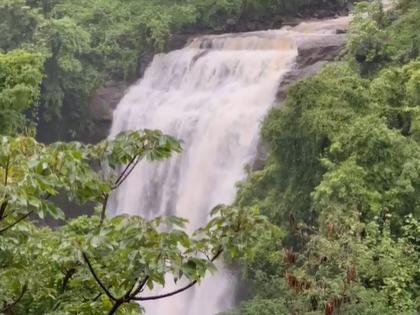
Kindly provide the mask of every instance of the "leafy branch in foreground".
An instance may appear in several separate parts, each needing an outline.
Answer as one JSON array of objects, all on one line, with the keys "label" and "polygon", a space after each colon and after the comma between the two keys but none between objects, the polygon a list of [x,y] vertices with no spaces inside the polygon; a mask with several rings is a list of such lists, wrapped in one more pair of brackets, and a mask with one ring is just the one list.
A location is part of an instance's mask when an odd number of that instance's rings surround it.
[{"label": "leafy branch in foreground", "polygon": [[[179,294],[200,283],[206,273],[215,271],[214,261],[223,254],[227,257],[239,257],[252,244],[259,234],[258,226],[265,226],[265,221],[256,210],[246,210],[221,206],[214,209],[210,223],[189,236],[185,231],[187,221],[174,217],[161,217],[148,221],[140,217],[132,216],[108,217],[106,212],[111,195],[128,177],[136,165],[144,159],[155,161],[163,160],[182,149],[178,141],[157,131],[145,131],[123,134],[111,141],[105,141],[97,145],[83,145],[79,143],[58,143],[48,146],[40,144],[31,138],[1,138],[0,160],[1,196],[0,203],[2,211],[0,219],[0,295],[7,301],[4,305],[18,314],[142,314],[141,301],[156,300]],[[29,219],[49,217],[66,221],[63,211],[54,202],[58,196],[80,204],[95,203],[98,210],[95,215],[78,217],[57,228],[39,227]],[[146,291],[166,286],[169,274],[180,288],[163,294],[146,293]]]}]

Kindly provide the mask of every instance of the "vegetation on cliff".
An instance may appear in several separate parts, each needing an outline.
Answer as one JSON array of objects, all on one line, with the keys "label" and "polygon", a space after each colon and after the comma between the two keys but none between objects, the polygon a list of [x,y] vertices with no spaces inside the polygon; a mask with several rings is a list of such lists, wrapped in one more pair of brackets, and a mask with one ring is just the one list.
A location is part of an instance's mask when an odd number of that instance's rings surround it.
[{"label": "vegetation on cliff", "polygon": [[30,131],[30,126],[34,127],[36,112],[36,104],[40,96],[40,91],[39,87],[42,79],[42,64],[43,60],[40,54],[31,53],[17,50],[10,53],[4,54],[0,53],[0,129],[2,134],[7,135],[12,135],[19,132]]},{"label": "vegetation on cliff", "polygon": [[241,185],[237,204],[243,207],[258,207],[278,228],[278,237],[265,236],[254,250],[254,254],[244,259],[244,281],[249,282],[251,300],[244,303],[235,314],[328,314],[417,314],[420,310],[420,128],[419,104],[420,76],[418,29],[420,18],[420,7],[418,1],[399,1],[393,11],[385,13],[379,2],[360,4],[351,27],[349,42],[343,60],[329,66],[318,76],[297,84],[291,90],[283,107],[272,111],[263,125],[263,139],[270,151],[268,163],[263,170],[251,174],[250,179]]}]

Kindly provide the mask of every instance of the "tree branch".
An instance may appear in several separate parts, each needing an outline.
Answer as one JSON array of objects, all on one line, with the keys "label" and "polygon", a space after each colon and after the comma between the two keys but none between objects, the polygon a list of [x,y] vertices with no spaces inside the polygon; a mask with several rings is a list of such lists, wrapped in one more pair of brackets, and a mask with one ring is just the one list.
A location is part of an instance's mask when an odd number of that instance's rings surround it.
[{"label": "tree branch", "polygon": [[130,290],[130,295],[128,296],[132,299],[136,297],[142,290],[146,284],[149,279],[149,275],[148,277],[147,275],[134,291]]},{"label": "tree branch", "polygon": [[102,206],[100,221],[99,227],[102,227],[104,221],[106,216],[106,210],[110,194],[105,194],[104,196],[104,200]]},{"label": "tree branch", "polygon": [[[5,188],[7,186],[8,182],[8,178],[10,161],[10,157],[8,156],[5,167],[4,184]],[[4,220],[4,216],[8,203],[9,202],[5,199],[4,199],[0,207],[0,222],[3,218]]]},{"label": "tree branch", "polygon": [[[33,213],[34,213],[34,210],[31,210],[26,214],[21,217],[15,222],[5,228],[4,228],[0,230],[0,234],[15,226],[15,225],[19,223],[23,220],[25,219]],[[8,205],[8,201],[3,201],[3,202],[0,207],[0,221],[6,217],[8,216],[6,215],[7,216],[4,215]],[[50,199],[52,195],[48,193],[44,199],[45,200],[46,200]]]},{"label": "tree branch", "polygon": [[6,162],[5,171],[4,186],[7,186],[8,180],[9,167],[10,163],[10,157],[9,155]]},{"label": "tree branch", "polygon": [[34,212],[32,209],[31,211],[21,217],[16,221],[8,226],[0,230],[0,234],[5,232],[19,223],[25,219],[29,216]]},{"label": "tree branch", "polygon": [[123,171],[116,180],[114,185],[118,185],[119,184],[121,180],[124,176],[128,169],[134,162],[137,157],[138,156],[134,156],[127,165]]},{"label": "tree branch", "polygon": [[[140,160],[138,156],[137,155],[132,158],[128,164],[116,180],[114,184],[110,189],[114,190],[118,189],[121,184],[125,181],[132,172],[137,165]],[[102,206],[100,221],[99,227],[102,227],[104,221],[106,216],[106,209],[110,195],[109,193],[104,195],[104,200]]]},{"label": "tree branch", "polygon": [[117,311],[125,302],[121,301],[116,301],[118,302],[115,302],[112,308],[109,312],[108,315],[114,315]]},{"label": "tree branch", "polygon": [[127,290],[123,298],[123,299],[127,299],[126,300],[130,298],[131,293],[134,289],[137,283],[138,279],[137,277],[131,287]]},{"label": "tree branch", "polygon": [[27,290],[27,285],[25,284],[22,289],[21,293],[20,294],[16,299],[15,301],[5,306],[1,311],[1,313],[5,313],[11,311],[20,301],[23,297]]},{"label": "tree branch", "polygon": [[121,174],[120,175],[116,181],[112,189],[114,190],[116,189],[125,181],[135,168],[137,166],[141,159],[137,155],[132,158],[132,159]]},{"label": "tree branch", "polygon": [[112,294],[101,281],[94,270],[88,257],[86,253],[84,252],[82,252],[83,257],[85,261],[88,266],[89,270],[94,278],[95,280],[105,293],[110,299],[116,302],[119,300],[112,295]]},{"label": "tree branch", "polygon": [[98,293],[94,298],[93,301],[97,301],[102,295],[102,292]]},{"label": "tree branch", "polygon": [[8,204],[8,201],[6,200],[4,200],[1,205],[0,208],[0,221],[4,219],[5,217],[5,212],[7,208]]},{"label": "tree branch", "polygon": [[67,287],[68,283],[73,275],[75,274],[77,270],[75,268],[71,268],[71,269],[67,271],[64,277],[63,282],[61,289],[61,290],[62,295],[65,291]]},{"label": "tree branch", "polygon": [[113,305],[112,309],[109,311],[108,315],[114,315],[121,306],[127,303],[130,303],[133,299],[141,290],[144,286],[149,278],[149,276],[146,276],[136,289],[133,291],[134,288],[138,280],[136,278],[136,280],[132,286],[126,293],[122,298],[117,299]]},{"label": "tree branch", "polygon": [[140,301],[157,300],[173,296],[181,293],[189,289],[198,283],[198,280],[195,280],[193,281],[184,287],[169,293],[164,294],[160,295],[144,297],[133,297],[133,300]]},{"label": "tree branch", "polygon": [[[136,295],[140,293],[146,284],[149,279],[149,276],[146,276],[138,285],[136,289],[134,289],[137,282],[137,279],[134,283],[128,290],[124,296],[120,298],[115,298],[112,294],[105,286],[99,278],[94,270],[88,257],[86,253],[82,251],[83,258],[88,266],[89,270],[98,284],[108,297],[110,299],[114,302],[112,307],[108,314],[109,315],[114,315],[118,310],[121,306],[132,301],[140,301],[157,300],[173,296],[183,292],[194,286],[194,285],[198,283],[198,279],[193,281],[187,285],[179,289],[172,292],[160,295],[144,297],[136,297]],[[223,249],[219,249],[211,260],[212,263],[223,253]],[[101,295],[100,293],[95,299],[96,301]]]},{"label": "tree branch", "polygon": [[[189,289],[198,283],[198,280],[194,280],[187,285],[179,289],[169,293],[159,295],[143,297],[134,297],[131,299],[138,301],[142,301],[157,300],[173,296],[181,293]],[[223,250],[224,249],[219,249],[215,256],[211,259],[211,262],[213,262],[222,254]]]}]

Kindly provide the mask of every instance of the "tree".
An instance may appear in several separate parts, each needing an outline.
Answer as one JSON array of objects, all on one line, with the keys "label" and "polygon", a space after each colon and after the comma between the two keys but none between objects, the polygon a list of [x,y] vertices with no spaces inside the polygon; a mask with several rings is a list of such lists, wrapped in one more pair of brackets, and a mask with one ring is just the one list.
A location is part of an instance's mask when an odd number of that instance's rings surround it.
[{"label": "tree", "polygon": [[26,5],[24,0],[3,0],[0,4],[0,51],[10,51],[16,49],[21,48],[22,43],[30,43],[33,39],[34,34],[37,26],[37,14],[29,9]]},{"label": "tree", "polygon": [[41,55],[22,51],[13,51],[13,52],[2,54],[0,52],[0,128],[3,134],[13,134],[24,131],[26,127],[29,130],[32,123],[27,117],[30,110],[36,113],[36,108],[33,104],[37,104],[40,94],[40,86],[42,78],[42,69],[43,59]]},{"label": "tree", "polygon": [[[59,143],[47,146],[37,143],[34,139],[25,137],[13,138],[2,136],[0,152],[1,203],[0,208],[0,309],[7,314],[141,314],[141,301],[157,300],[183,292],[201,281],[207,272],[215,270],[214,261],[223,254],[227,257],[238,256],[251,244],[264,220],[255,210],[248,211],[222,206],[215,208],[211,222],[190,236],[183,231],[186,221],[176,217],[158,218],[148,221],[140,217],[119,216],[110,218],[106,214],[107,204],[113,190],[117,189],[142,159],[157,161],[167,158],[181,149],[176,140],[157,131],[143,131],[120,135],[113,141],[105,141],[97,145],[82,145],[78,143]],[[33,220],[48,216],[65,221],[65,214],[51,200],[59,194],[81,203],[92,202],[97,203],[97,213],[91,216],[82,216],[67,222],[59,228],[42,227]],[[178,290],[159,295],[149,295],[144,291],[159,285],[165,286],[165,277],[170,273],[180,285]],[[97,169],[109,168],[108,172],[98,172]]]}]

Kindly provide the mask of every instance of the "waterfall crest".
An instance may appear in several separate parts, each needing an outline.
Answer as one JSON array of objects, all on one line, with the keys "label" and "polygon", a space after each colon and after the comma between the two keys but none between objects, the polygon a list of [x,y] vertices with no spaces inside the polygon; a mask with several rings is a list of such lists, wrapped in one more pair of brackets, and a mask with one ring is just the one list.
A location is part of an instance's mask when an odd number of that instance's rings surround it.
[{"label": "waterfall crest", "polygon": [[[210,210],[216,205],[232,203],[236,194],[235,184],[245,178],[244,166],[252,163],[256,155],[261,123],[275,101],[276,93],[283,76],[295,66],[298,43],[305,38],[333,34],[337,26],[348,24],[347,17],[328,21],[303,23],[295,28],[287,27],[283,29],[249,33],[199,37],[194,39],[183,49],[156,56],[142,79],[129,89],[115,111],[110,138],[125,130],[158,129],[183,141],[183,152],[164,163],[141,162],[116,193],[113,200],[117,214],[126,213],[150,218],[161,215],[174,215],[189,219],[191,231],[206,224]],[[200,287],[176,297],[146,305],[146,315],[214,315],[233,306],[234,278],[225,270],[219,274],[204,281]]]}]

